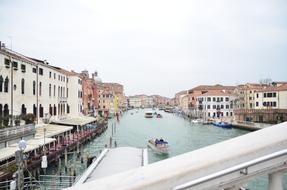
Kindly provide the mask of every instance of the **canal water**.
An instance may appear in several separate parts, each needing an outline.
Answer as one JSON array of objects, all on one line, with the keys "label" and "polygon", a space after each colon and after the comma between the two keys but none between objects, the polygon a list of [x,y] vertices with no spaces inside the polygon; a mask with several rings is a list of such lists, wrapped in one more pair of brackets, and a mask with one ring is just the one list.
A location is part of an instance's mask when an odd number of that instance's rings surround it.
[{"label": "canal water", "polygon": [[[120,117],[120,122],[113,119],[109,119],[109,126],[106,132],[101,135],[88,144],[85,145],[82,152],[85,157],[98,156],[100,152],[105,146],[109,146],[111,137],[112,137],[114,146],[114,141],[116,141],[117,146],[129,146],[141,148],[147,147],[147,140],[154,138],[162,138],[168,141],[170,146],[170,151],[168,155],[159,155],[148,149],[149,163],[155,162],[201,148],[210,145],[248,133],[247,131],[236,129],[224,129],[210,125],[194,124],[178,115],[157,110],[157,112],[163,115],[163,118],[154,118],[150,119],[143,117],[146,110],[142,109],[138,110],[130,110],[126,112]],[[254,180],[248,184],[248,189],[257,190],[266,189],[267,177],[261,177]],[[77,175],[79,175],[85,170],[85,164],[75,158],[74,154],[69,155],[69,165],[73,165],[77,171]],[[50,174],[55,174],[56,169],[51,170]]]}]

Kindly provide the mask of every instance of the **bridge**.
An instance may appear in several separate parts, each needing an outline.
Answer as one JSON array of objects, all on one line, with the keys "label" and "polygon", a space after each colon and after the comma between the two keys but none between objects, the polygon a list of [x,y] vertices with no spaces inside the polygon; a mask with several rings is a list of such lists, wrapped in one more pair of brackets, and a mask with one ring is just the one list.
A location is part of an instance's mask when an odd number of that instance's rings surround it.
[{"label": "bridge", "polygon": [[104,190],[102,189],[135,190],[142,190],[146,189],[153,190],[167,189],[178,190],[186,189],[201,190],[210,189],[237,190],[256,176],[267,175],[269,180],[268,186],[268,190],[283,190],[282,181],[282,175],[287,169],[287,122],[280,124],[219,143],[187,153],[135,169],[113,175],[78,185],[73,186],[69,189],[74,190],[91,189]]}]

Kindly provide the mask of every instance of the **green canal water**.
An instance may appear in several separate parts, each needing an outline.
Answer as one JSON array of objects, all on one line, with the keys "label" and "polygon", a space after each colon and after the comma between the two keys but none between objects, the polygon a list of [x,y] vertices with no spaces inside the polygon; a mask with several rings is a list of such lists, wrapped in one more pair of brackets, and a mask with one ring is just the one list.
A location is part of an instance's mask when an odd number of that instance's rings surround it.
[{"label": "green canal water", "polygon": [[[105,145],[109,145],[111,136],[118,146],[129,146],[141,148],[147,147],[147,141],[152,138],[162,138],[168,141],[170,146],[170,151],[168,155],[159,155],[148,149],[149,163],[152,163],[188,152],[210,145],[249,133],[247,131],[236,129],[225,129],[209,125],[195,124],[177,115],[156,110],[157,112],[162,114],[164,118],[156,118],[148,119],[144,117],[145,110],[139,109],[141,110],[130,110],[126,112],[120,117],[120,121],[116,121],[115,119],[110,119],[108,129],[103,134],[84,146],[83,151],[84,155],[89,156],[98,156],[103,148],[104,149]],[[254,180],[248,184],[248,189],[257,190],[266,189],[267,177],[263,176]],[[80,160],[75,160],[75,156],[71,155],[69,157],[69,164],[75,166],[79,176],[85,169],[85,165],[80,162]],[[50,170],[49,174],[55,174],[55,168]],[[287,182],[287,177],[283,176],[286,180],[283,181]],[[286,190],[287,183],[284,185]]]}]

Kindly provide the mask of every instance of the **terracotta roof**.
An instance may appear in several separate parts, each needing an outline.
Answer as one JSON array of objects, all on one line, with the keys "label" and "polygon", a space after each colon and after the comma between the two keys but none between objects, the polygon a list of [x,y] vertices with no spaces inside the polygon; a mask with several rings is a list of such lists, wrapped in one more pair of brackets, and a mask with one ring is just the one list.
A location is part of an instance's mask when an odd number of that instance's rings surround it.
[{"label": "terracotta roof", "polygon": [[233,90],[237,87],[233,86],[225,86],[217,84],[218,85],[201,85],[191,89],[188,91],[192,91],[196,90],[201,91],[216,90]]},{"label": "terracotta roof", "polygon": [[230,93],[226,91],[218,90],[220,91],[211,91],[204,94],[198,96],[198,97],[203,96],[236,96],[232,93]]},{"label": "terracotta roof", "polygon": [[282,84],[281,86],[277,87],[268,87],[264,89],[259,90],[256,92],[264,92],[279,91],[287,91],[287,84]]}]

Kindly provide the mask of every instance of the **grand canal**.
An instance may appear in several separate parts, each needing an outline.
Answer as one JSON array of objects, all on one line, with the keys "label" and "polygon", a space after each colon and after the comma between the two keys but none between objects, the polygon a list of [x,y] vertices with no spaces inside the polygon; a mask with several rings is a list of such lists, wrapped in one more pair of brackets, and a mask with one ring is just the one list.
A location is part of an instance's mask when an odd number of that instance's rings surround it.
[{"label": "grand canal", "polygon": [[[108,129],[103,134],[84,146],[82,152],[85,157],[98,156],[103,149],[110,144],[110,138],[112,137],[114,147],[114,140],[118,146],[147,147],[147,141],[152,138],[162,138],[168,141],[171,148],[168,155],[159,155],[148,149],[149,163],[156,162],[171,157],[194,150],[248,133],[247,131],[236,129],[226,129],[220,128],[210,125],[195,124],[175,114],[167,113],[157,110],[157,112],[162,114],[164,118],[156,118],[148,119],[144,117],[145,110],[140,109],[138,110],[130,110],[122,115],[119,121],[115,119],[110,119]],[[75,158],[74,154],[69,155],[69,165],[75,167],[78,176],[85,170],[85,164],[79,159]],[[266,189],[267,177],[260,177],[248,184],[248,188],[257,190]],[[57,167],[51,167],[48,174],[55,174],[60,171]],[[225,153],[223,149],[222,151],[223,155]],[[60,170],[64,170],[62,166]],[[63,171],[62,174],[66,172]]]}]

